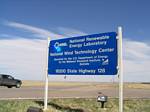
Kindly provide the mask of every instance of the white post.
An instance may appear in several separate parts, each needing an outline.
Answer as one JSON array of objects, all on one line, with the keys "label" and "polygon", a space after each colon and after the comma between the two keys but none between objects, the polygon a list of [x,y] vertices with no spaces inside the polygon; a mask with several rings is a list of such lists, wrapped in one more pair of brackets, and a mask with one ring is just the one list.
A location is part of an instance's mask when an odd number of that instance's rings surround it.
[{"label": "white post", "polygon": [[122,47],[122,27],[118,27],[118,56],[119,60],[118,58],[119,63],[118,61],[119,67],[119,112],[123,112],[123,62]]},{"label": "white post", "polygon": [[46,53],[46,62],[45,69],[46,67],[45,74],[45,88],[44,101],[44,111],[47,110],[48,96],[48,56],[49,52],[48,48],[49,46],[50,38],[47,39]]}]

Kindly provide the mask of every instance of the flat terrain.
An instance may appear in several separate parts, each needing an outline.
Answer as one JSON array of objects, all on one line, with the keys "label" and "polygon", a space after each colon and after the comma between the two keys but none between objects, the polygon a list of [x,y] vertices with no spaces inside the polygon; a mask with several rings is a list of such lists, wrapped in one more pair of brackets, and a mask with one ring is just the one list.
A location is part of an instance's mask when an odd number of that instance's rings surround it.
[{"label": "flat terrain", "polygon": [[[52,82],[54,83],[49,83],[49,93],[48,97],[51,98],[95,98],[100,94],[98,94],[99,92],[112,98],[118,98],[118,84],[116,83],[75,83],[71,82],[66,83],[62,82]],[[44,93],[44,83],[42,82],[28,81],[24,81],[23,84],[24,85],[20,88],[14,88],[0,87],[0,99],[22,99],[43,99]],[[128,83],[124,84],[124,97],[127,98],[150,98],[150,84],[145,84],[131,83]]]},{"label": "flat terrain", "polygon": [[[118,99],[109,99],[107,103],[105,103],[105,108],[103,109],[101,108],[101,104],[94,99],[89,98],[87,99],[81,99],[77,98],[79,99],[52,99],[49,101],[48,102],[48,110],[45,112],[118,112]],[[43,101],[41,100],[2,100],[4,101],[0,101],[0,112],[27,112],[27,109],[31,106],[37,107],[39,108],[43,108]],[[124,112],[149,112],[150,108],[150,99],[128,99],[124,100]]]}]

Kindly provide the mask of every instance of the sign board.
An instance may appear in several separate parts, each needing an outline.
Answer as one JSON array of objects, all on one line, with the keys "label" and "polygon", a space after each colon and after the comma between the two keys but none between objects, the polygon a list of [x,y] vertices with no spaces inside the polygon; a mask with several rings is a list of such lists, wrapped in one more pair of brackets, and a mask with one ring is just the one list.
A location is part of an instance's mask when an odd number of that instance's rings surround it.
[{"label": "sign board", "polygon": [[117,73],[118,58],[117,55],[117,38],[116,40],[117,33],[115,32],[107,32],[109,33],[104,33],[89,35],[76,37],[54,40],[50,41],[49,51],[48,62],[48,74],[51,75],[116,75]]}]

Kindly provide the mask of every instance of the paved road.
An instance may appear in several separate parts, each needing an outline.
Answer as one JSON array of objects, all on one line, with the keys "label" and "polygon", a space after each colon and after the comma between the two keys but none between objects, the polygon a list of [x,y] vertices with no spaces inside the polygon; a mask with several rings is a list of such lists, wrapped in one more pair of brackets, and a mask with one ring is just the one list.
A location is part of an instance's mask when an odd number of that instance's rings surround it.
[{"label": "paved road", "polygon": [[[98,92],[101,92],[106,95],[114,98],[118,97],[118,89],[116,88],[100,88],[91,86],[75,86],[71,87],[67,86],[62,87],[56,86],[54,87],[49,87],[49,98],[53,98],[58,97],[62,98],[63,97],[68,98],[72,97],[71,98],[79,97],[84,98],[96,98],[98,96]],[[43,99],[44,93],[44,87],[36,86],[34,87],[28,87],[16,88],[12,88],[0,87],[0,99],[15,98],[24,98],[26,99],[39,98]],[[124,97],[129,98],[150,98],[150,90],[148,89],[124,89]]]}]

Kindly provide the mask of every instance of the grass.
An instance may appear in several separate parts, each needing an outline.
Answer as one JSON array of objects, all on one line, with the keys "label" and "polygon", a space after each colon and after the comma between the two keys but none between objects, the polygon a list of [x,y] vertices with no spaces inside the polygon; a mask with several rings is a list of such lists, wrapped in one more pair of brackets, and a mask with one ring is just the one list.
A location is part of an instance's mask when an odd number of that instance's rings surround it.
[{"label": "grass", "polygon": [[143,84],[145,83],[126,83],[125,86],[125,88],[138,89],[150,89],[150,84],[145,84],[147,83]]},{"label": "grass", "polygon": [[[102,105],[95,100],[97,99],[51,99],[48,103],[48,110],[45,112],[118,112],[118,99],[109,99],[105,106],[107,108],[103,109],[99,107]],[[29,107],[31,106],[43,108],[43,101],[39,100],[1,100],[0,103],[0,112],[26,112]],[[150,108],[150,99],[126,99],[124,102],[124,112],[149,112]]]},{"label": "grass", "polygon": [[[85,85],[89,85],[92,83],[87,83],[73,82],[69,83],[71,82],[49,82],[49,86],[80,86]],[[23,81],[23,82],[22,86],[26,86],[24,87],[29,86],[44,86],[45,84],[45,82],[43,81]]]},{"label": "grass", "polygon": [[[54,86],[52,87],[56,86],[55,87],[59,86],[63,87],[61,86],[67,86],[71,87],[76,86],[80,86],[86,88],[84,87],[90,88],[88,87],[96,88],[94,87],[99,88],[106,88],[104,89],[109,88],[117,88],[118,86],[118,85],[115,81],[115,83],[93,83],[87,82],[89,83],[85,82],[87,83],[83,82],[49,82],[49,86]],[[127,88],[132,89],[150,89],[150,84],[142,83],[124,83],[124,88],[129,89]],[[45,82],[44,84],[44,81],[23,81],[23,85],[21,85],[25,87],[36,86],[44,86]]]}]

